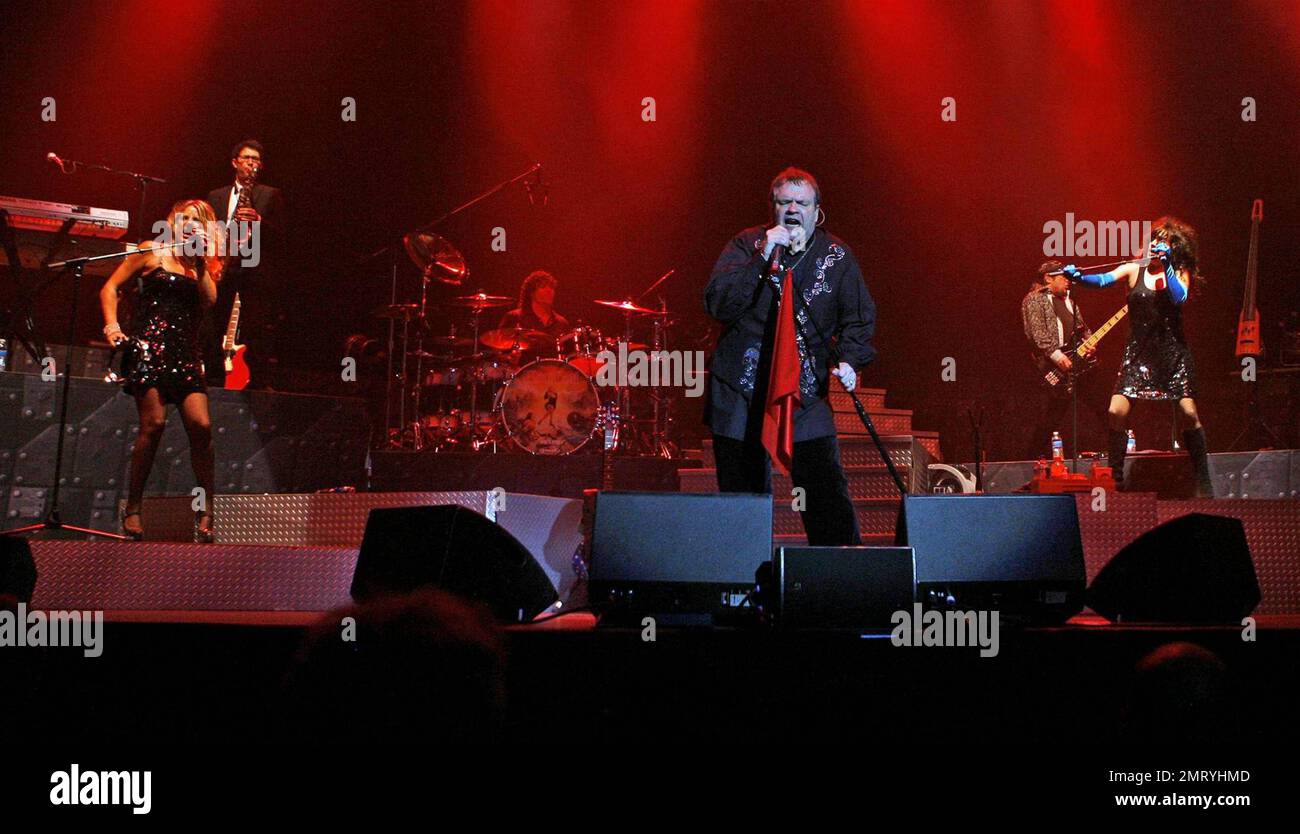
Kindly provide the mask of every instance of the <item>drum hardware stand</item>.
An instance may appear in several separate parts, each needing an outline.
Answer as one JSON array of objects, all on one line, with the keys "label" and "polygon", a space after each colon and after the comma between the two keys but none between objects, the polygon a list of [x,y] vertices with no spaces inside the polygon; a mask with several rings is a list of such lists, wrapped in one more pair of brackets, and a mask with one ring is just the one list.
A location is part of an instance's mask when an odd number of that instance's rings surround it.
[{"label": "drum hardware stand", "polygon": [[975,490],[977,494],[983,492],[982,466],[983,460],[983,452],[981,432],[984,421],[984,408],[979,409],[978,417],[976,417],[973,406],[967,409],[967,414],[972,428],[975,459]]},{"label": "drum hardware stand", "polygon": [[482,372],[482,361],[480,337],[480,323],[483,309],[473,307],[472,314],[473,338],[473,364],[470,379],[471,388],[470,395],[470,415],[469,430],[472,449],[477,441],[478,427],[478,394],[479,378]]},{"label": "drum hardware stand", "polygon": [[[1272,447],[1256,446],[1256,450],[1266,448],[1283,448],[1285,444],[1281,442],[1273,429],[1264,417],[1259,398],[1258,389],[1259,383],[1257,377],[1244,383],[1246,387],[1245,424],[1241,431],[1228,447],[1228,452],[1237,451],[1240,443],[1261,440],[1272,443]],[[1248,447],[1242,446],[1243,451]]]},{"label": "drum hardware stand", "polygon": [[[660,385],[651,392],[652,414],[651,450],[653,455],[670,459],[675,456],[667,438],[667,425],[669,421],[667,402]],[[661,351],[666,350],[666,325],[668,317],[667,304],[663,297],[659,296],[661,314],[653,317],[651,346],[653,351],[652,356],[662,355]],[[652,292],[677,271],[673,268],[665,273],[637,297],[638,302]]]},{"label": "drum hardware stand", "polygon": [[[368,254],[357,259],[357,263],[364,264],[386,253],[392,253],[391,281],[392,285],[390,305],[397,304],[397,249],[410,238],[428,233],[448,220],[476,205],[511,185],[522,181],[540,172],[541,163],[534,163],[525,171],[493,186],[435,219]],[[393,371],[392,353],[394,346],[395,324],[390,321],[389,344],[389,361],[385,411],[385,446],[391,448],[394,444],[391,435],[391,410]],[[400,448],[402,444],[402,433],[405,429],[405,409],[406,393],[403,387],[399,409],[399,429],[395,445]],[[405,386],[409,381],[406,375],[405,337],[407,326],[404,322],[404,332],[401,384]],[[427,285],[429,276],[427,269],[423,277]],[[477,353],[477,318],[475,354]],[[471,392],[472,398],[477,394],[476,389]],[[422,303],[420,312],[423,317],[424,308]]]},{"label": "drum hardware stand", "polygon": [[[393,357],[395,345],[396,323],[391,317],[388,326],[387,361],[385,396],[384,447],[389,448],[400,448],[401,432],[398,432],[395,445],[391,432],[392,421],[391,417],[393,393],[392,389],[394,378]],[[391,279],[390,306],[396,305],[397,301],[398,267],[397,252],[395,248],[391,250]]]}]

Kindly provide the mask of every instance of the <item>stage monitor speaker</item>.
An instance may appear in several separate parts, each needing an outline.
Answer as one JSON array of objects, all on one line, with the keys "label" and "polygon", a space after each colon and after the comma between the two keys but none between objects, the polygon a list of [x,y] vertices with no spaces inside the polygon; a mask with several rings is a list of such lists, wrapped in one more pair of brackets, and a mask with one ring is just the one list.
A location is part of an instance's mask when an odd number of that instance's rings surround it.
[{"label": "stage monitor speaker", "polygon": [[1179,500],[1190,498],[1195,495],[1195,485],[1192,469],[1186,452],[1146,452],[1129,455],[1125,461],[1125,490],[1129,492],[1156,492],[1158,499]]},{"label": "stage monitor speaker", "polygon": [[915,555],[917,600],[928,608],[967,610],[998,610],[1004,621],[1061,622],[1083,610],[1086,576],[1075,497],[1071,495],[909,495],[904,498],[896,534],[896,545],[913,547]]},{"label": "stage monitor speaker", "polygon": [[408,593],[421,587],[434,586],[488,605],[498,619],[506,623],[530,620],[557,600],[555,588],[528,550],[511,534],[479,513],[455,505],[372,509],[369,514],[351,586],[351,596],[359,602],[379,595]]},{"label": "stage monitor speaker", "polygon": [[0,596],[14,596],[19,603],[30,603],[33,595],[37,579],[37,572],[30,545],[26,538],[18,536],[0,536]]},{"label": "stage monitor speaker", "polygon": [[1235,518],[1193,513],[1172,520],[1144,533],[1116,554],[1097,574],[1088,593],[1088,606],[1112,621],[1182,622],[1193,623],[1238,623],[1259,605],[1261,593],[1242,522]]},{"label": "stage monitor speaker", "polygon": [[775,593],[767,596],[775,601],[774,619],[779,627],[791,629],[844,629],[865,630],[892,629],[895,611],[911,612],[915,597],[915,570],[913,549],[909,547],[778,547],[773,560]]},{"label": "stage monitor speaker", "polygon": [[771,558],[773,509],[771,495],[726,493],[709,494],[602,491],[596,494],[589,575],[591,604],[612,604],[600,621],[606,625],[639,625],[641,616],[653,616],[660,625],[709,625],[738,616],[741,603],[753,593],[757,568]]}]

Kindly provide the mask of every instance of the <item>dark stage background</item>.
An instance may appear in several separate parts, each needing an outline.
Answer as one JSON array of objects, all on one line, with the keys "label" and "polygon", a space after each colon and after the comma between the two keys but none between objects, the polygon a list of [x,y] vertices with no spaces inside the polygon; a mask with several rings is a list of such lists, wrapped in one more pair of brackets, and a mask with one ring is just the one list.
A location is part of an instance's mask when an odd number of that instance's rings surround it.
[{"label": "dark stage background", "polygon": [[[710,342],[700,300],[713,260],[733,232],[767,219],[766,184],[786,164],[804,166],[820,178],[829,228],[853,245],[879,307],[878,358],[863,383],[890,389],[890,405],[915,409],[917,427],[942,430],[947,458],[971,457],[965,407],[985,407],[991,458],[1011,454],[1025,419],[1017,410],[1032,388],[1018,306],[1042,257],[1043,224],[1052,219],[1137,220],[1175,213],[1200,230],[1206,286],[1188,306],[1190,337],[1201,374],[1201,405],[1213,450],[1224,448],[1239,429],[1238,387],[1229,380],[1247,253],[1251,199],[1265,200],[1258,271],[1265,345],[1277,345],[1278,321],[1297,306],[1295,249],[1300,213],[1300,3],[1071,2],[745,3],[729,2],[219,3],[137,3],[6,5],[0,66],[0,194],[135,210],[132,183],[94,172],[65,176],[43,159],[48,151],[167,178],[153,193],[150,221],[180,196],[200,196],[231,179],[228,150],[235,141],[254,136],[267,145],[264,181],[284,189],[293,225],[280,299],[295,337],[286,364],[329,380],[349,333],[381,328],[366,312],[390,295],[386,261],[358,258],[537,161],[544,163],[550,205],[531,207],[522,187],[500,193],[442,228],[470,261],[470,289],[514,296],[525,273],[543,267],[559,276],[561,312],[611,330],[619,321],[588,301],[637,294],[668,269],[678,270],[662,289],[669,306],[691,314],[676,347]],[[1094,326],[1124,303],[1113,289],[1081,298]],[[46,339],[62,341],[61,297],[52,291],[41,309]],[[1135,427],[1149,446],[1166,409],[1142,409]],[[1124,338],[1119,332],[1102,346],[1103,373],[1113,375]],[[402,262],[400,296],[415,300],[415,269]],[[941,99],[956,98],[957,122],[940,121]],[[957,360],[956,382],[939,380],[944,356]],[[81,320],[87,340],[101,325],[94,307]],[[57,101],[57,121],[39,119],[45,96]],[[1245,96],[1257,101],[1258,121],[1240,119]],[[507,251],[491,251],[493,228],[506,229]],[[343,97],[356,99],[356,122],[341,120]],[[642,121],[643,97],[655,98],[656,121]],[[1101,447],[1099,426],[1084,446]]]}]

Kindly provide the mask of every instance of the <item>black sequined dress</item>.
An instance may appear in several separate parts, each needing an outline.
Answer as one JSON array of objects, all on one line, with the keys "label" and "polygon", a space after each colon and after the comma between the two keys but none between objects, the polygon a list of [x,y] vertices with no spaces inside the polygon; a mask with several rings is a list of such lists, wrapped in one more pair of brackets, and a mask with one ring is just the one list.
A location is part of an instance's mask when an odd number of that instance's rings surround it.
[{"label": "black sequined dress", "polygon": [[1166,290],[1155,291],[1147,287],[1142,276],[1127,296],[1129,325],[1129,335],[1113,393],[1134,399],[1151,400],[1165,400],[1195,397],[1196,379],[1192,356],[1184,336],[1181,306],[1174,303]]},{"label": "black sequined dress", "polygon": [[143,343],[143,349],[137,350],[125,368],[125,391],[135,397],[150,388],[157,388],[164,402],[179,404],[188,394],[206,391],[199,336],[202,313],[202,297],[198,282],[188,276],[168,272],[160,266],[143,276],[140,302],[135,317],[134,337]]}]

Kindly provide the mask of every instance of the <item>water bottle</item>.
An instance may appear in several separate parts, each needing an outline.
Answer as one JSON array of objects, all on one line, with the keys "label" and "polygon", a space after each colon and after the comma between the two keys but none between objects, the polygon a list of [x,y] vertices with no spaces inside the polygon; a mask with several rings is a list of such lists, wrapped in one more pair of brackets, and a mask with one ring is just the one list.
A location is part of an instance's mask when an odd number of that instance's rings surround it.
[{"label": "water bottle", "polygon": [[1054,431],[1051,438],[1052,456],[1053,461],[1063,461],[1064,457],[1063,450],[1063,441],[1058,431]]},{"label": "water bottle", "polygon": [[8,344],[6,339],[0,338],[0,372],[7,371],[8,352],[9,354]]},{"label": "water bottle", "polygon": [[1136,441],[1134,431],[1130,428],[1127,432],[1126,454],[1131,454],[1136,452]]}]

